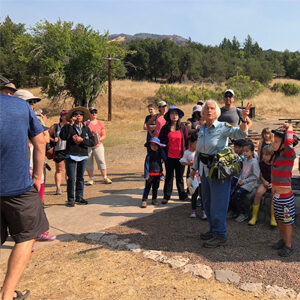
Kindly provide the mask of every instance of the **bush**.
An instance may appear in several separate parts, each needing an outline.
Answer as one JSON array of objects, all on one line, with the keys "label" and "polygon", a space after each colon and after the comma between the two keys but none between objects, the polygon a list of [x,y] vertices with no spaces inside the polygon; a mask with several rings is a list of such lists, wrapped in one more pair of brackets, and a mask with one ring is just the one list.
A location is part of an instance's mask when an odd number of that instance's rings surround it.
[{"label": "bush", "polygon": [[298,85],[294,83],[275,83],[271,88],[272,91],[275,92],[282,92],[287,96],[294,96],[300,94],[300,85]]},{"label": "bush", "polygon": [[236,95],[235,96],[236,98],[241,100],[246,99],[252,98],[254,96],[260,94],[263,90],[264,89],[263,85],[259,82],[254,80],[250,80],[249,76],[240,75],[229,78],[225,83],[227,88],[233,89]]}]

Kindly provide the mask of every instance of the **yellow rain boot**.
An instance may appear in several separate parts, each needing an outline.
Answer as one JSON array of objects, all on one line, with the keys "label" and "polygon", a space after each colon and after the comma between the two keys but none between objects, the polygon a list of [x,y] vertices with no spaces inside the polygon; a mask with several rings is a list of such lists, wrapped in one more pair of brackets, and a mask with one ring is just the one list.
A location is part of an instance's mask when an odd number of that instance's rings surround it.
[{"label": "yellow rain boot", "polygon": [[274,208],[273,203],[271,203],[271,207],[270,218],[270,225],[274,227],[278,226],[277,225],[277,224],[274,214]]},{"label": "yellow rain boot", "polygon": [[252,225],[252,226],[256,224],[258,216],[259,208],[260,205],[259,204],[257,205],[253,205],[252,210],[252,217],[250,221],[249,220],[248,225]]}]

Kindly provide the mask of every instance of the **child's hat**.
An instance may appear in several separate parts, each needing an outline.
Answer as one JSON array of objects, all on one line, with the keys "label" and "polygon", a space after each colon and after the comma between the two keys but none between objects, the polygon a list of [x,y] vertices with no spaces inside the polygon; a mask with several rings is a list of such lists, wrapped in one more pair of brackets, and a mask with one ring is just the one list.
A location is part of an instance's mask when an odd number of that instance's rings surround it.
[{"label": "child's hat", "polygon": [[155,137],[152,137],[149,141],[149,143],[154,143],[160,146],[161,147],[166,147],[166,145],[161,143],[160,142],[159,138]]},{"label": "child's hat", "polygon": [[[271,130],[271,131],[274,135],[279,137],[283,139],[282,140],[285,138],[286,130],[282,130],[280,127],[279,129]],[[298,143],[300,139],[294,132],[293,137],[293,147],[295,147]]]}]

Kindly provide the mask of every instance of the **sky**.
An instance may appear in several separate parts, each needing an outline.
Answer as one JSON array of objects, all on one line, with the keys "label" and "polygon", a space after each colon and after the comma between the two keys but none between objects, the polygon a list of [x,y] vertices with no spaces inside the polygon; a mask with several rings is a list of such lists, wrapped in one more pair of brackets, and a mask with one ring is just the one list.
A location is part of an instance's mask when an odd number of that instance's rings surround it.
[{"label": "sky", "polygon": [[270,49],[282,51],[286,49],[293,51],[300,51],[300,0],[183,0],[46,0],[0,0],[0,14],[2,23],[7,15],[16,23],[24,23],[28,28],[45,19],[51,22],[56,22],[59,18],[63,21],[71,21],[75,24],[80,23],[88,25],[102,33],[108,30],[110,34],[120,33],[131,34],[139,33],[175,34],[206,45],[219,45],[224,37],[232,39],[235,35],[242,45],[248,34],[265,50]]}]

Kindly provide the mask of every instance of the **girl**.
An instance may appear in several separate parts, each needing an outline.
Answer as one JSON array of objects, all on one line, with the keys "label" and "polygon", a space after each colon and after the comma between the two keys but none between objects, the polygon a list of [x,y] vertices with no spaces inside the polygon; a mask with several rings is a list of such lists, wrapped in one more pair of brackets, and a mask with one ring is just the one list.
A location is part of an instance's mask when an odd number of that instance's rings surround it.
[{"label": "girl", "polygon": [[263,158],[263,155],[262,150],[266,145],[270,145],[272,143],[273,139],[273,135],[270,128],[267,127],[262,130],[261,135],[262,138],[260,142],[259,142],[257,154],[260,162]]},{"label": "girl", "polygon": [[[273,145],[266,145],[262,150],[263,156],[263,160],[259,161],[260,171],[260,178],[261,182],[258,188],[255,196],[253,205],[252,210],[252,217],[250,221],[247,223],[250,225],[255,225],[257,220],[259,209],[260,204],[262,196],[267,192],[271,192],[272,187],[271,180],[271,171],[272,157],[274,153],[272,146]],[[271,204],[271,208],[270,223],[271,226],[277,226],[277,224],[274,215],[274,211],[273,204]]]},{"label": "girl", "polygon": [[174,170],[176,174],[176,183],[180,200],[187,201],[189,200],[188,196],[184,189],[183,175],[184,171],[184,167],[179,161],[187,147],[188,131],[184,124],[181,123],[180,120],[184,115],[182,110],[175,106],[170,106],[168,111],[165,115],[166,124],[162,128],[159,135],[160,142],[166,145],[165,149],[167,155],[167,159],[165,163],[166,169],[166,175],[164,189],[164,199],[162,200],[162,204],[167,204],[171,197],[172,192],[173,188],[173,184]]}]

